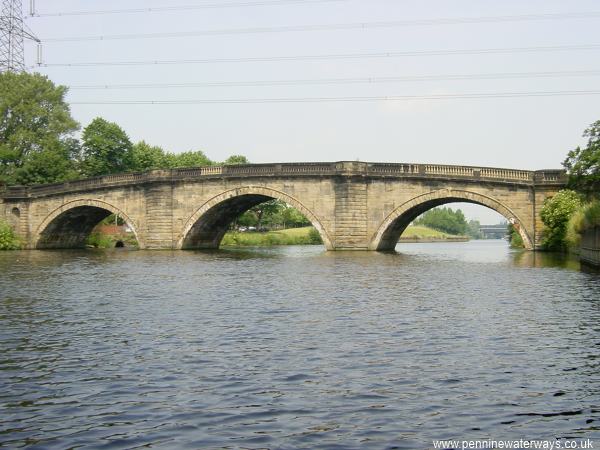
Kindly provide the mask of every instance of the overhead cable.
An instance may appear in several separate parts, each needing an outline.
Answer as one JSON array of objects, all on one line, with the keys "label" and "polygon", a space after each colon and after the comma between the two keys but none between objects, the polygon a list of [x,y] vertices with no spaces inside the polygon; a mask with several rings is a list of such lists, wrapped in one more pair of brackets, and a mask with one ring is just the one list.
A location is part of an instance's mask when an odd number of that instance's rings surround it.
[{"label": "overhead cable", "polygon": [[406,20],[396,21],[349,23],[331,24],[292,25],[269,27],[237,28],[187,31],[152,33],[142,33],[109,35],[61,37],[44,39],[45,43],[122,40],[172,38],[225,35],[235,35],[295,32],[355,30],[396,28],[401,27],[491,23],[534,21],[551,21],[571,19],[595,19],[600,18],[600,12],[572,12],[569,13],[535,14],[495,16],[449,18]]},{"label": "overhead cable", "polygon": [[475,93],[419,95],[380,96],[358,97],[303,97],[281,98],[257,98],[235,99],[192,99],[170,100],[127,100],[69,101],[73,105],[190,105],[213,104],[252,104],[301,103],[348,102],[382,102],[405,101],[441,100],[476,99],[503,98],[542,97],[584,96],[600,95],[600,90],[581,90],[579,91],[552,91]]},{"label": "overhead cable", "polygon": [[309,79],[275,80],[224,81],[185,83],[155,83],[117,84],[73,85],[69,86],[69,90],[136,89],[188,88],[239,87],[271,87],[304,85],[371,84],[405,82],[430,81],[487,80],[536,78],[571,77],[600,76],[600,70],[582,70],[578,71],[521,72],[442,75],[389,76],[385,77],[339,78]]},{"label": "overhead cable", "polygon": [[68,11],[44,13],[33,13],[29,17],[39,18],[54,17],[87,16],[92,15],[126,14],[145,13],[170,12],[209,9],[236,8],[243,7],[270,6],[307,5],[322,3],[336,3],[350,1],[348,0],[265,0],[261,1],[249,1],[227,2],[211,3],[192,5],[166,6],[162,7],[152,7],[121,9],[105,10],[75,11]]},{"label": "overhead cable", "polygon": [[584,44],[578,45],[495,48],[436,50],[412,51],[397,51],[362,53],[307,55],[287,55],[229,58],[177,59],[173,60],[108,61],[70,62],[41,64],[41,67],[86,67],[109,66],[139,66],[162,65],[197,64],[243,63],[294,61],[350,60],[355,59],[412,57],[425,56],[477,55],[490,54],[510,54],[543,52],[587,51],[600,49],[600,44]]}]

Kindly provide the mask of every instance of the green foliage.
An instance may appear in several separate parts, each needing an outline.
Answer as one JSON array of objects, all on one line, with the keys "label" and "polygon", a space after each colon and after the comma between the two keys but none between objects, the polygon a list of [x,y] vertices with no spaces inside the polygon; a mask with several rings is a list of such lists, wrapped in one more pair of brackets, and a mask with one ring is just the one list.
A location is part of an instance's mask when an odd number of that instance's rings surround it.
[{"label": "green foliage", "polygon": [[250,163],[246,157],[242,155],[232,155],[222,164],[225,165],[233,165],[244,164],[248,164]]},{"label": "green foliage", "polygon": [[[117,124],[98,117],[83,130],[81,143],[72,136],[80,125],[71,117],[69,107],[65,100],[67,87],[54,85],[47,77],[37,74],[0,72],[0,184],[38,184],[67,181],[79,178],[135,171],[205,166],[217,164],[200,151],[189,151],[177,154],[171,153],[142,141],[133,145],[124,130]],[[227,165],[250,163],[244,155],[232,155],[223,163]]]},{"label": "green foliage", "polygon": [[224,237],[221,243],[222,246],[267,246],[290,245],[317,245],[322,244],[322,240],[317,230],[313,227],[304,227],[291,229],[266,232],[240,232],[232,231],[227,233]]},{"label": "green foliage", "polygon": [[105,249],[114,247],[114,241],[112,237],[98,232],[92,232],[88,237],[86,241],[86,245],[96,248],[100,248]]},{"label": "green foliage", "polygon": [[167,158],[167,165],[163,168],[180,168],[191,167],[208,166],[215,165],[214,161],[210,160],[203,152],[198,150],[199,151],[189,151],[177,154],[169,153],[166,154]]},{"label": "green foliage", "polygon": [[15,171],[15,182],[20,185],[41,184],[70,181],[79,178],[79,174],[77,170],[74,161],[70,159],[68,148],[62,147],[54,149],[49,148],[42,151],[33,153],[25,160],[24,164]]},{"label": "green foliage", "polygon": [[468,225],[467,229],[466,231],[468,236],[472,239],[483,239],[483,234],[480,229],[481,225],[479,221],[477,220],[470,220],[467,225]]},{"label": "green foliage", "polygon": [[554,196],[545,200],[540,213],[543,222],[545,226],[542,243],[543,248],[547,250],[559,251],[563,251],[567,249],[567,242],[566,240],[567,228],[569,221],[573,215],[582,204],[582,200],[580,194],[571,190],[566,189],[560,191]]},{"label": "green foliage", "polygon": [[510,246],[513,248],[524,248],[524,243],[522,238],[520,234],[515,227],[515,226],[509,223],[507,227],[507,231],[509,235],[510,242]]},{"label": "green foliage", "polygon": [[569,247],[573,250],[575,250],[579,247],[583,233],[588,229],[595,227],[600,226],[600,201],[594,200],[579,207],[572,215],[567,226],[566,237],[566,241]]},{"label": "green foliage", "polygon": [[293,228],[311,226],[310,222],[301,212],[282,201],[278,200],[271,200],[255,206],[239,216],[235,222],[234,226],[243,226],[247,227],[252,226],[256,227],[279,228]]},{"label": "green foliage", "polygon": [[129,159],[129,170],[132,171],[139,172],[157,169],[169,168],[171,163],[170,158],[161,147],[150,145],[144,141],[140,141],[132,146]]},{"label": "green foliage", "polygon": [[451,234],[456,235],[465,235],[468,233],[469,227],[461,210],[454,211],[450,208],[443,207],[441,208],[434,208],[421,215],[418,219],[414,221],[414,225],[421,225]]},{"label": "green foliage", "polygon": [[109,174],[126,172],[130,166],[132,144],[124,130],[117,124],[98,117],[93,120],[84,130],[82,136],[82,153],[81,170],[84,175],[89,177]]},{"label": "green foliage", "polygon": [[257,218],[257,227],[261,227],[264,225],[273,225],[275,221],[275,217],[281,213],[282,208],[285,208],[285,203],[275,199],[259,204],[252,208]]},{"label": "green foliage", "polygon": [[[95,228],[86,240],[86,246],[103,249],[115,248],[118,241],[120,241],[127,247],[138,247],[137,239],[133,233],[127,233],[106,231],[101,228]],[[112,225],[115,224],[116,218],[113,214],[102,221],[101,224],[108,224]],[[121,225],[126,224],[120,217],[117,224]]]},{"label": "green foliage", "polygon": [[448,234],[444,232],[420,225],[409,225],[403,232],[399,240],[423,240],[427,241],[432,240],[451,240],[452,238],[456,238],[456,236]]},{"label": "green foliage", "polygon": [[600,121],[596,121],[584,132],[583,136],[588,138],[588,142],[585,148],[578,147],[574,150],[570,151],[563,164],[569,175],[569,188],[585,193],[589,197],[594,197],[598,198],[600,193]]},{"label": "green foliage", "polygon": [[313,245],[323,244],[323,241],[321,236],[317,229],[313,227],[311,227],[309,231],[308,237],[309,239],[309,243]]},{"label": "green foliage", "polygon": [[583,230],[594,227],[600,226],[600,201],[595,200],[587,204],[586,204],[583,210],[584,221],[583,226]]},{"label": "green foliage", "polygon": [[37,74],[4,72],[0,74],[0,183],[15,184],[28,184],[42,182],[62,181],[76,176],[73,161],[69,159],[70,146],[69,136],[80,127],[70,114],[69,107],[64,99],[67,89],[63,86],[55,86],[47,77]]},{"label": "green foliage", "polygon": [[15,234],[14,230],[9,224],[4,221],[0,220],[0,250],[16,250],[21,248],[21,242]]}]

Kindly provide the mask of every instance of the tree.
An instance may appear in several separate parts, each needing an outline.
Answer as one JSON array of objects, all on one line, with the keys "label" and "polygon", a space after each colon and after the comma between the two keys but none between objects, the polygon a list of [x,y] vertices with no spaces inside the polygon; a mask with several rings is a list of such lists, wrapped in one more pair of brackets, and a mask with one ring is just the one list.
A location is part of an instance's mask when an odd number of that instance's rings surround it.
[{"label": "tree", "polygon": [[580,194],[571,190],[566,189],[560,191],[552,197],[545,200],[540,213],[541,218],[545,226],[542,241],[542,245],[546,250],[561,251],[566,250],[567,246],[566,238],[567,226],[571,217],[582,205],[582,200]]},{"label": "tree", "polygon": [[455,235],[465,235],[468,231],[468,225],[464,216],[461,210],[454,211],[450,208],[442,207],[444,208],[435,208],[428,211],[419,217],[414,223],[417,225],[422,225],[444,232]]},{"label": "tree", "polygon": [[190,151],[177,154],[168,153],[169,168],[182,168],[189,167],[208,166],[216,164],[211,160],[201,151]]},{"label": "tree", "polygon": [[169,157],[161,147],[148,145],[145,141],[141,141],[132,146],[129,161],[129,169],[132,171],[143,171],[168,168],[170,162]]},{"label": "tree", "polygon": [[274,199],[257,205],[250,209],[256,214],[257,220],[257,226],[259,229],[262,228],[263,220],[267,219],[280,211],[284,202]]},{"label": "tree", "polygon": [[123,172],[127,171],[131,163],[131,154],[132,144],[124,130],[117,124],[98,117],[93,120],[84,130],[82,137],[82,153],[81,170],[84,175],[89,177]]},{"label": "tree", "polygon": [[248,159],[245,156],[241,155],[233,155],[229,157],[228,157],[223,164],[224,165],[231,165],[248,164],[250,163]]},{"label": "tree", "polygon": [[312,223],[299,211],[293,207],[286,204],[281,214],[282,220],[282,224],[284,228],[291,227],[296,227],[307,226]]},{"label": "tree", "polygon": [[481,239],[483,238],[483,234],[481,231],[481,225],[479,221],[477,220],[470,220],[467,225],[468,225],[467,232],[468,236],[473,239]]},{"label": "tree", "polygon": [[33,153],[27,157],[21,167],[15,169],[15,179],[16,183],[24,185],[35,184],[42,184],[67,181],[79,178],[79,173],[76,169],[74,155],[78,152],[79,144],[77,140],[72,139],[62,143],[54,148],[47,148],[41,151]]},{"label": "tree", "polygon": [[591,124],[589,128],[585,130],[583,136],[588,138],[587,146],[583,149],[579,147],[569,152],[563,164],[569,175],[569,188],[585,193],[589,197],[600,197],[600,120]]},{"label": "tree", "polygon": [[67,90],[66,86],[56,86],[46,77],[39,74],[0,72],[0,181],[6,184],[60,181],[74,177],[74,167],[69,158],[69,137],[79,128],[79,124],[71,117],[69,107],[65,100]]}]

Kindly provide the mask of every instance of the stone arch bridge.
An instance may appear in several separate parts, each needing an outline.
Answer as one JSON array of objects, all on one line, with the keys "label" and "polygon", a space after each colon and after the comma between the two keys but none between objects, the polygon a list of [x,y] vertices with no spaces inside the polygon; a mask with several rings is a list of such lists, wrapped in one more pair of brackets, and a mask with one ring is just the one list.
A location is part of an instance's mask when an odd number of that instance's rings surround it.
[{"label": "stone arch bridge", "polygon": [[58,184],[8,188],[0,192],[0,213],[15,229],[29,249],[68,248],[82,247],[93,226],[112,213],[118,213],[133,229],[141,249],[184,249],[217,248],[231,221],[247,209],[273,198],[282,200],[300,210],[320,232],[327,250],[393,250],[402,232],[418,215],[436,206],[454,202],[467,202],[486,206],[500,213],[516,226],[527,248],[534,249],[540,246],[542,225],[540,215],[541,203],[565,186],[565,173],[560,170],[527,171],[523,170],[426,164],[337,162],[333,163],[300,163],[260,164],[164,170],[106,176]]}]

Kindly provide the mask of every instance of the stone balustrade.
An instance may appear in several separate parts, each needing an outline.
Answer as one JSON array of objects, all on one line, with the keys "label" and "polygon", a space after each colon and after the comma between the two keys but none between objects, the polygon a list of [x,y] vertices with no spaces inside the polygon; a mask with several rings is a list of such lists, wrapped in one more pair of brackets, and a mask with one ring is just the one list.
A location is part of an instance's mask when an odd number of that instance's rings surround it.
[{"label": "stone balustrade", "polygon": [[125,185],[200,179],[220,177],[227,178],[245,178],[269,176],[364,176],[368,177],[417,178],[455,180],[479,182],[511,183],[524,185],[565,185],[567,175],[561,170],[530,171],[511,169],[431,164],[396,163],[372,163],[349,161],[351,162],[319,163],[284,163],[217,166],[156,170],[140,173],[130,173],[109,175],[67,182],[25,187],[17,186],[0,189],[0,198],[10,199],[36,197]]}]

